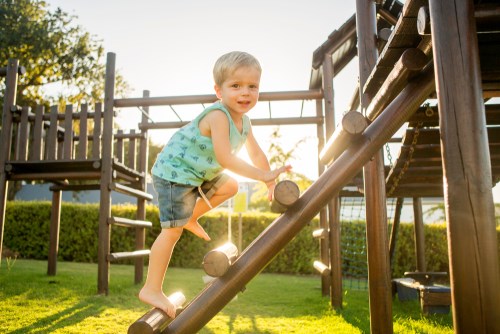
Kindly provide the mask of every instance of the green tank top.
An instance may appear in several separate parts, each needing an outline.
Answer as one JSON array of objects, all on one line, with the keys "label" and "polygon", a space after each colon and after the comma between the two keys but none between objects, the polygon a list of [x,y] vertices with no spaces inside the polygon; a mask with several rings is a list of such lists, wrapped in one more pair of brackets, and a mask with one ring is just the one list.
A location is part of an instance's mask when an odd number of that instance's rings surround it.
[{"label": "green tank top", "polygon": [[237,154],[245,142],[250,128],[250,120],[245,114],[243,117],[243,131],[240,133],[233,121],[228,111],[222,103],[218,102],[206,109],[192,121],[183,127],[176,131],[167,144],[158,155],[150,173],[154,175],[176,183],[194,186],[199,186],[205,181],[210,181],[224,170],[216,159],[214,150],[211,138],[201,135],[199,128],[199,122],[210,112],[214,110],[221,110],[227,115],[229,122],[229,128],[231,151],[233,154]]}]

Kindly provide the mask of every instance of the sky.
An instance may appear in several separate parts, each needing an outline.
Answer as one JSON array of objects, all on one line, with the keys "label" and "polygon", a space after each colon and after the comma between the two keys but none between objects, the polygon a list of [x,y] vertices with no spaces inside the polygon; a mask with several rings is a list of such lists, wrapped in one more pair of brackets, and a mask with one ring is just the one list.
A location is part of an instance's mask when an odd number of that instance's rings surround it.
[{"label": "sky", "polygon": [[[227,52],[237,50],[249,52],[259,60],[263,69],[260,88],[261,92],[307,90],[309,86],[313,52],[327,40],[328,35],[341,26],[355,11],[355,1],[315,0],[311,1],[259,0],[244,2],[221,0],[210,1],[194,0],[146,0],[142,1],[132,0],[48,0],[51,9],[59,8],[78,17],[75,22],[102,42],[106,52],[115,52],[117,69],[133,89],[128,97],[140,97],[145,89],[150,91],[151,96],[164,96],[214,94],[212,68],[218,57]],[[291,161],[295,171],[304,174],[313,179],[318,178],[316,126],[283,126],[279,129],[282,136],[280,143],[286,151],[291,149],[299,140],[306,139],[295,151],[297,159]],[[357,77],[357,62],[353,62],[336,86],[336,97],[337,111],[340,117],[353,93]],[[294,117],[315,115],[315,102],[293,102],[271,103],[272,117]],[[118,121],[125,128],[136,127],[140,117],[138,109],[129,108],[118,111]],[[151,107],[151,113],[154,121],[174,121],[179,120],[170,108]],[[269,144],[269,137],[274,127],[254,127],[254,133],[262,148],[267,151]],[[182,120],[190,120],[201,111],[202,106],[173,107]],[[263,118],[269,116],[269,103],[261,103],[249,113],[250,118]],[[152,140],[161,145],[172,134],[168,131],[152,131]]]}]

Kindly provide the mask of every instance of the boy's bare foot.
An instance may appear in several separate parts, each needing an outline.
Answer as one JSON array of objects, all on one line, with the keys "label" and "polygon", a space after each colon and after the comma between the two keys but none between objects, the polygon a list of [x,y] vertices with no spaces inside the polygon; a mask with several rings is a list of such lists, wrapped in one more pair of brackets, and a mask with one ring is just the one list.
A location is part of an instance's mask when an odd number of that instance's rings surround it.
[{"label": "boy's bare foot", "polygon": [[166,313],[169,317],[173,319],[176,315],[176,311],[175,307],[161,291],[160,292],[152,291],[145,287],[143,287],[139,293],[139,299],[143,302],[152,306],[160,309]]},{"label": "boy's bare foot", "polygon": [[197,236],[207,241],[210,241],[211,239],[200,224],[196,221],[189,221],[184,227],[184,228]]}]

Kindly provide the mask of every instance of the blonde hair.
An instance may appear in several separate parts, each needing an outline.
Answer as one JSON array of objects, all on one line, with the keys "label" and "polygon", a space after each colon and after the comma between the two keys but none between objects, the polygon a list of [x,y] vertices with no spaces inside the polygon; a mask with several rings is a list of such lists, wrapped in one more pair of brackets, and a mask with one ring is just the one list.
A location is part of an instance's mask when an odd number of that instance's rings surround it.
[{"label": "blonde hair", "polygon": [[253,56],[245,52],[238,51],[234,51],[225,54],[220,57],[216,62],[214,66],[213,71],[214,80],[216,85],[221,86],[228,77],[237,69],[243,67],[252,67],[256,69],[260,72],[262,71],[260,64],[257,59]]}]

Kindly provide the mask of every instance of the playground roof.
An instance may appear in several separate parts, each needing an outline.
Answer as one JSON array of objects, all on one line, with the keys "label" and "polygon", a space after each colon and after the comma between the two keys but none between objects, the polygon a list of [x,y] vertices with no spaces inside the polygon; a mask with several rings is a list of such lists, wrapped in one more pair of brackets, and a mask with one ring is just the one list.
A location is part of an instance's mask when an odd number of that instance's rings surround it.
[{"label": "playground roof", "polygon": [[[312,68],[310,82],[310,89],[322,88],[322,74],[321,67],[326,55],[331,55],[335,75],[339,73],[357,54],[356,18],[354,13],[338,30],[334,30],[328,37],[326,41],[315,50],[313,54]],[[403,5],[398,0],[385,0],[380,6],[378,13],[377,28],[379,31],[384,28],[390,28],[392,24],[396,19],[401,11]]]},{"label": "playground roof", "polygon": [[[394,162],[390,162],[390,166],[386,166],[386,188],[388,196],[399,197],[439,197],[443,195],[441,149],[440,144],[438,111],[436,106],[427,105],[421,107],[410,120],[400,143],[400,150]],[[417,30],[417,15],[420,8],[429,4],[427,0],[407,0],[404,5],[396,1],[383,1],[378,7],[378,30],[395,25],[385,45],[379,48],[379,58],[363,88],[363,93],[373,98],[382,87],[389,74],[405,50],[417,47],[431,59],[432,55],[431,35],[420,35]],[[475,8],[480,61],[483,90],[484,101],[500,96],[500,24],[498,17],[500,8],[496,0],[474,0]],[[356,19],[354,15],[338,29],[332,32],[326,41],[314,52],[310,84],[311,88],[322,87],[322,64],[326,55],[331,55],[334,73],[338,74],[357,54]],[[497,183],[500,177],[500,104],[486,104],[486,117],[492,169],[493,184]],[[395,20],[390,24],[391,18]]]}]

